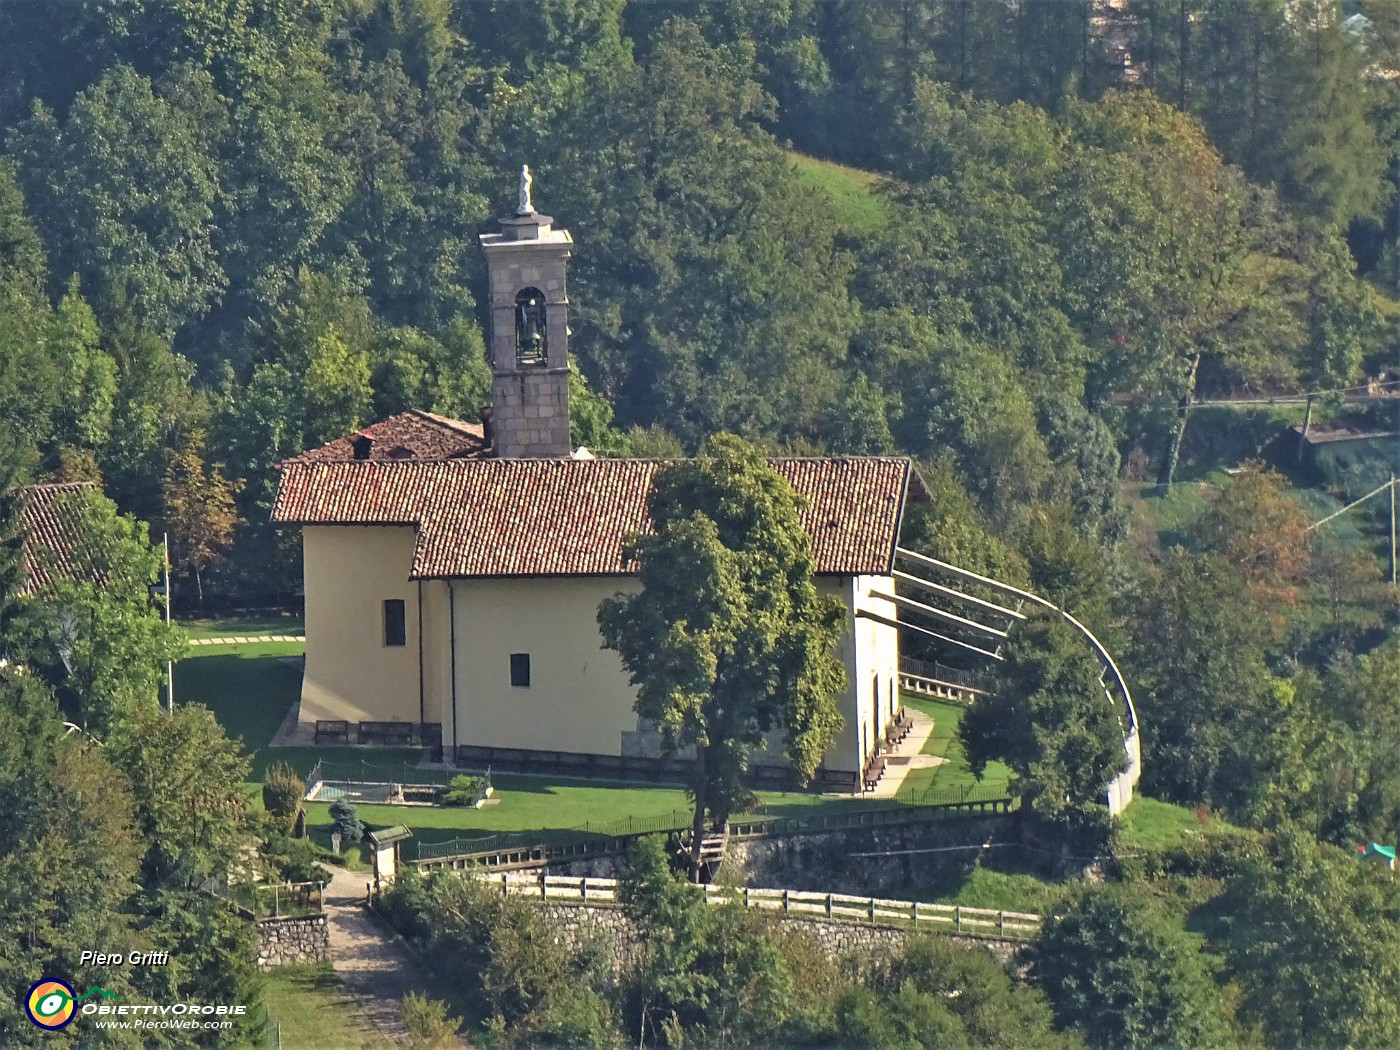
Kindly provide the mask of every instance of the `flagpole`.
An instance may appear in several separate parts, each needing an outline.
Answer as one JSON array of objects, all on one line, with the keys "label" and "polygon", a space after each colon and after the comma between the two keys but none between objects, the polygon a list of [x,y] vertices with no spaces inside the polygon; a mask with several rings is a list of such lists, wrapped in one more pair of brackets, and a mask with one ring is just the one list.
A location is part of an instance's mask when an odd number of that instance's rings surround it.
[{"label": "flagpole", "polygon": [[[171,604],[170,571],[168,532],[163,534],[164,589],[166,601],[165,608],[165,620],[168,627],[171,623]],[[167,661],[167,710],[173,711],[173,661]]]}]

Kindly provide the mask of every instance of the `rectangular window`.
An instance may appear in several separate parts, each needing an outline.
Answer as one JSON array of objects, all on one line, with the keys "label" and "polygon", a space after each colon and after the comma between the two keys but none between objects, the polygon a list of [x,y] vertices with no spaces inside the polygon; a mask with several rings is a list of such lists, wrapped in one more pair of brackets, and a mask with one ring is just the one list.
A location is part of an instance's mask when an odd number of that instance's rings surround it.
[{"label": "rectangular window", "polygon": [[406,645],[406,633],[405,602],[400,599],[383,600],[383,618],[384,646],[399,647]]},{"label": "rectangular window", "polygon": [[511,686],[516,687],[530,687],[530,655],[526,653],[512,653],[510,657],[510,670]]}]

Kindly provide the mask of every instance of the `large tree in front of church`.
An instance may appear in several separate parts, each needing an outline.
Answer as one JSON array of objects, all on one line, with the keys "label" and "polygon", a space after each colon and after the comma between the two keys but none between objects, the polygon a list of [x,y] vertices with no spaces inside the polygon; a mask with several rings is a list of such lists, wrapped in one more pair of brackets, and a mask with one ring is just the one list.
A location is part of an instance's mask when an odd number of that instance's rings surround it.
[{"label": "large tree in front of church", "polygon": [[841,602],[816,591],[810,541],[799,520],[800,498],[749,443],[723,433],[710,439],[699,458],[675,463],[658,471],[647,503],[651,530],[628,538],[623,552],[637,564],[641,590],[604,600],[597,615],[606,647],[617,651],[638,693],[635,710],[659,728],[668,749],[694,748],[692,861],[696,863],[707,819],[715,827],[750,800],[742,778],[768,730],[784,730],[785,754],[803,780],[810,778],[843,723],[835,698],[846,686],[846,675],[833,650],[846,624]]}]

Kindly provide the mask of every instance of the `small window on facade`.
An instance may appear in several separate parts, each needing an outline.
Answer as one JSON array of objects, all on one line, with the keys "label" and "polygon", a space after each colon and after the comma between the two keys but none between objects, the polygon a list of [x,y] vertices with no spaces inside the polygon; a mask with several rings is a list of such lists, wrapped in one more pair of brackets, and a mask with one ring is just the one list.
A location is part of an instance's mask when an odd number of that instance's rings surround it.
[{"label": "small window on facade", "polygon": [[512,653],[510,657],[510,670],[511,686],[516,687],[530,687],[530,655],[526,653]]},{"label": "small window on facade", "polygon": [[383,602],[383,617],[384,645],[394,647],[406,645],[405,601],[398,599],[390,599]]}]

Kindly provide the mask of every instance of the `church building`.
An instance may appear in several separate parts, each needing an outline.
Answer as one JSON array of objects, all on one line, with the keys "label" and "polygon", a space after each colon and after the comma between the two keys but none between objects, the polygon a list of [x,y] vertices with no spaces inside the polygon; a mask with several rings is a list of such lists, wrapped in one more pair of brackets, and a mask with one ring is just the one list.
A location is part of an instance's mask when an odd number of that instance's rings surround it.
[{"label": "church building", "polygon": [[[616,653],[603,648],[595,615],[602,599],[638,586],[621,552],[626,535],[646,528],[646,495],[662,461],[597,458],[570,447],[568,389],[569,311],[566,272],[574,240],[531,205],[527,172],[523,173],[519,209],[481,240],[489,268],[491,403],[478,424],[410,410],[283,463],[273,521],[303,530],[307,652],[299,721],[322,736],[442,745],[445,754],[465,766],[680,778],[686,759],[662,754],[659,735],[634,714],[635,693]],[[811,538],[819,589],[840,597],[850,619],[839,649],[850,684],[840,700],[845,726],[823,763],[817,781],[833,788],[857,788],[899,714],[899,648],[893,572],[905,503],[928,500],[923,484],[908,459],[888,457],[772,458],[771,465],[807,502],[801,518]],[[756,772],[779,784],[788,775],[777,746],[762,755]]]}]

